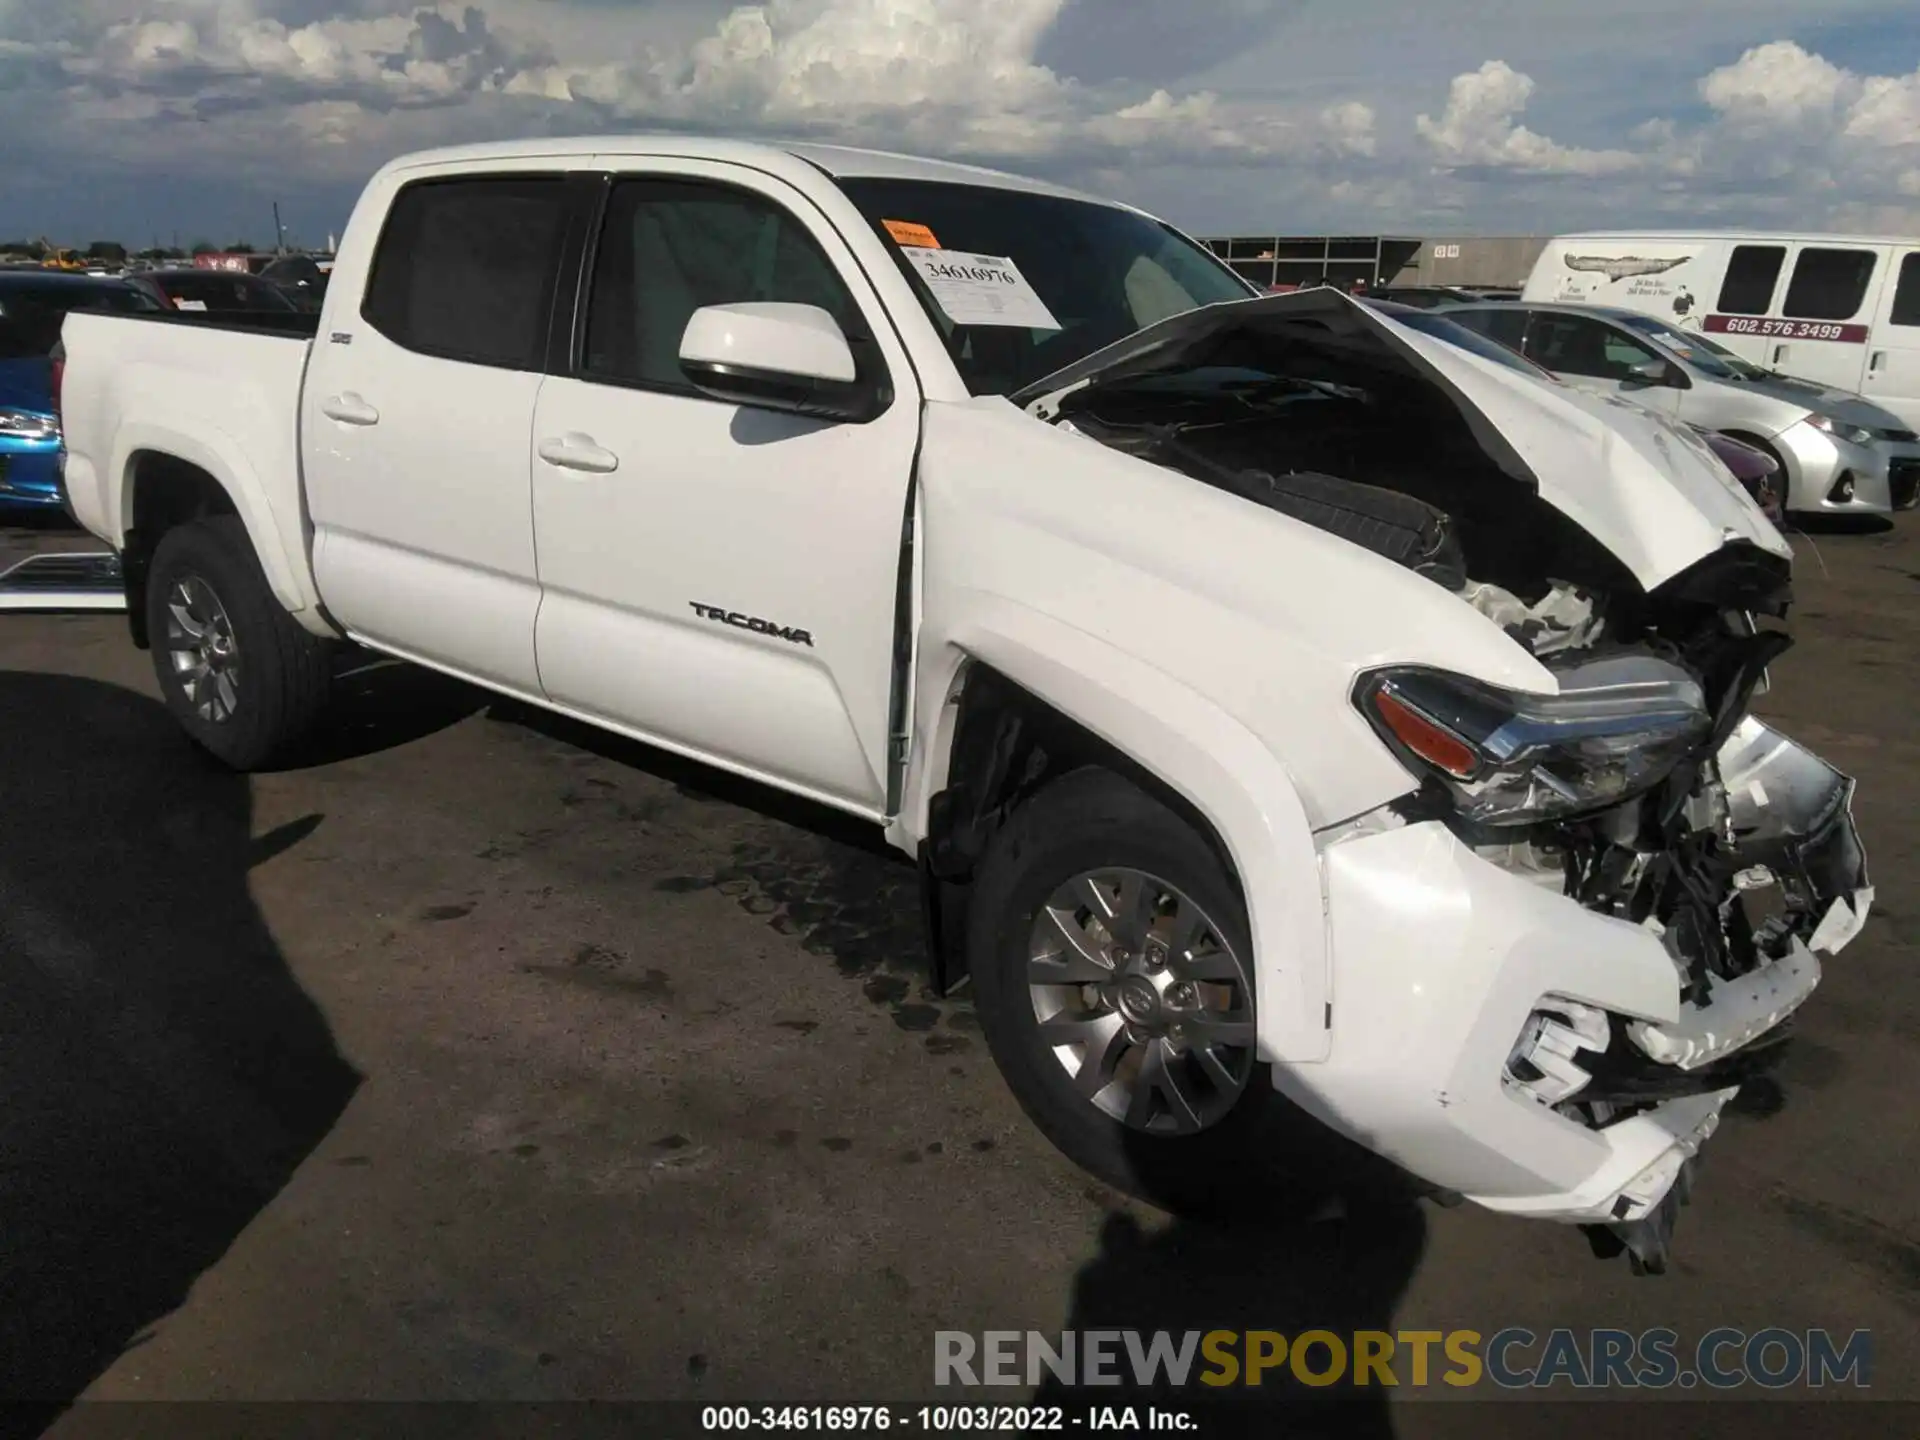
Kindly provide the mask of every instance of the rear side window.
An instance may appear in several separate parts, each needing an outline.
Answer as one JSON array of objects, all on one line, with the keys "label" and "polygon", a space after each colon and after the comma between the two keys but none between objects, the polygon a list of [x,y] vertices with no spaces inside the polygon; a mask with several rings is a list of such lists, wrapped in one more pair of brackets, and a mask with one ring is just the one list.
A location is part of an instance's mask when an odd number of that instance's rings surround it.
[{"label": "rear side window", "polygon": [[1879,258],[1875,251],[1810,248],[1800,251],[1781,312],[1786,317],[1822,320],[1848,320],[1858,313]]},{"label": "rear side window", "polygon": [[1765,315],[1769,309],[1785,257],[1785,248],[1780,246],[1739,245],[1733,250],[1716,307],[1720,312],[1737,315]]},{"label": "rear side window", "polygon": [[479,364],[530,370],[541,369],[568,212],[569,188],[562,176],[418,182],[403,189],[394,203],[377,247],[362,313],[369,324],[396,344],[420,353]]},{"label": "rear side window", "polygon": [[1444,311],[1444,316],[1517,352],[1521,350],[1526,327],[1527,312],[1519,309],[1459,311]]},{"label": "rear side window", "polygon": [[1892,307],[1891,324],[1903,326],[1920,326],[1920,251],[1907,253],[1902,262]]}]

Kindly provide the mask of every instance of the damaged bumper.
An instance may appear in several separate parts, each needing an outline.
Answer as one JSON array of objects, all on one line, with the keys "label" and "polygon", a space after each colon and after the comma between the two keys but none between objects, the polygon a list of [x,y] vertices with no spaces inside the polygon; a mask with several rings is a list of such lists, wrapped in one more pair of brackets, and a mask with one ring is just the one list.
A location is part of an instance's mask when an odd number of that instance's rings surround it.
[{"label": "damaged bumper", "polygon": [[1554,857],[1529,845],[1477,849],[1440,820],[1406,823],[1377,816],[1320,836],[1333,966],[1332,1049],[1322,1064],[1276,1068],[1275,1083],[1301,1104],[1429,1182],[1506,1213],[1605,1227],[1655,1269],[1694,1160],[1739,1086],[1778,1057],[1785,1022],[1819,984],[1821,962],[1860,932],[1873,897],[1851,812],[1852,780],[1751,717],[1734,730],[1717,755],[1727,803],[1717,817],[1727,875],[1721,913],[1750,936],[1758,962],[1741,974],[1711,974],[1689,949],[1694,930],[1604,913],[1578,903]]}]

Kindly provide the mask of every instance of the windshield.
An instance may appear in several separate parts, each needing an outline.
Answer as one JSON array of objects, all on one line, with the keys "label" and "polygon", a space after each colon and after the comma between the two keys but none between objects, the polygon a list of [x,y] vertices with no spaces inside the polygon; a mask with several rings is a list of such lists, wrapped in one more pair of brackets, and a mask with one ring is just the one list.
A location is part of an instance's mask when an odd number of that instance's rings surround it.
[{"label": "windshield", "polygon": [[288,312],[297,309],[279,289],[270,283],[245,274],[207,270],[164,272],[153,276],[152,280],[178,308],[217,311],[266,310]]},{"label": "windshield", "polygon": [[1703,336],[1683,331],[1656,317],[1641,315],[1624,317],[1625,324],[1655,340],[1706,374],[1722,379],[1752,378],[1765,373],[1758,367],[1748,365]]},{"label": "windshield", "polygon": [[1748,360],[1725,346],[1704,335],[1691,335],[1690,339],[1704,348],[1724,364],[1740,378],[1749,379],[1775,378],[1779,373]]},{"label": "windshield", "polygon": [[925,309],[943,334],[964,381],[974,395],[1007,395],[1161,320],[1201,306],[1253,298],[1253,289],[1213,255],[1161,223],[1132,211],[1092,202],[993,187],[887,179],[846,179],[840,186],[896,252]]},{"label": "windshield", "polygon": [[1559,383],[1552,373],[1497,342],[1439,314],[1424,310],[1382,311],[1391,319],[1407,327],[1445,341],[1504,367],[1533,377]]}]

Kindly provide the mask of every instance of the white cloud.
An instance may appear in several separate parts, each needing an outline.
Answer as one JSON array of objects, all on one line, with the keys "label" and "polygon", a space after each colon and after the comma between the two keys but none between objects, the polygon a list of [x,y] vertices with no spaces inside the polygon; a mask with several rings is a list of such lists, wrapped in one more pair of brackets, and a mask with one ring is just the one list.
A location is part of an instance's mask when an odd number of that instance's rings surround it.
[{"label": "white cloud", "polygon": [[1735,62],[1713,71],[1700,82],[1699,92],[1708,105],[1730,119],[1770,126],[1833,118],[1859,89],[1859,80],[1849,72],[1789,41],[1779,41],[1751,48]]},{"label": "white cloud", "polygon": [[1641,158],[1629,151],[1576,149],[1559,144],[1517,123],[1535,89],[1534,80],[1496,59],[1485,62],[1477,71],[1457,76],[1451,81],[1447,106],[1437,121],[1423,113],[1416,118],[1416,131],[1428,142],[1442,168],[1491,167],[1538,175],[1607,175],[1635,169]]},{"label": "white cloud", "polygon": [[[876,140],[990,159],[1207,158],[1236,162],[1370,153],[1372,113],[1358,101],[1295,114],[1282,107],[1226,101],[1214,93],[1090,86],[1062,76],[1035,58],[1069,0],[774,0],[735,6],[692,44],[637,44],[627,53],[560,56],[524,32],[494,25],[477,5],[446,3],[401,12],[331,15],[297,24],[260,11],[259,0],[173,0],[162,12],[143,9],[104,26],[88,46],[62,51],[59,64],[83,92],[151,96],[158,111],[205,118],[240,110],[359,104],[375,130],[380,113],[493,104],[542,106],[556,123],[570,110],[577,128],[659,124],[789,132],[872,143]],[[326,131],[337,144],[346,121],[334,108]]]},{"label": "white cloud", "polygon": [[1875,224],[1920,232],[1920,69],[1920,18],[1897,0],[1827,0],[1854,25],[1880,23],[1885,39],[1868,52],[1900,57],[1871,74],[1785,38],[1803,11],[1787,0],[1710,0],[1667,25],[1652,0],[1622,0],[1602,18],[1583,0],[1491,0],[1435,24],[1430,3],[1378,0],[1365,10],[1293,0],[1191,0],[1177,14],[1146,0],[282,0],[0,0],[0,193],[73,191],[75,214],[108,213],[88,195],[120,195],[136,222],[181,190],[155,175],[234,194],[242,224],[264,195],[307,201],[336,226],[355,183],[389,155],[426,145],[529,134],[657,128],[805,136],[1010,165],[1120,195],[1190,227],[1293,231],[1565,228],[1591,224],[1872,218]]}]

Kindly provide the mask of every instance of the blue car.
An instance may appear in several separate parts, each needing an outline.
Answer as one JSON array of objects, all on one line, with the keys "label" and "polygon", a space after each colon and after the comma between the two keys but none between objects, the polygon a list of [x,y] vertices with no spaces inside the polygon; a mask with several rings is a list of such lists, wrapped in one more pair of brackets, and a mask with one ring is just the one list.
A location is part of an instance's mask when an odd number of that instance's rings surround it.
[{"label": "blue car", "polygon": [[57,507],[61,502],[59,476],[61,437],[53,402],[51,355],[66,314],[74,310],[152,311],[163,308],[134,286],[115,279],[34,270],[0,271],[0,515],[15,509]]}]

